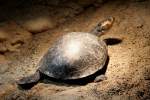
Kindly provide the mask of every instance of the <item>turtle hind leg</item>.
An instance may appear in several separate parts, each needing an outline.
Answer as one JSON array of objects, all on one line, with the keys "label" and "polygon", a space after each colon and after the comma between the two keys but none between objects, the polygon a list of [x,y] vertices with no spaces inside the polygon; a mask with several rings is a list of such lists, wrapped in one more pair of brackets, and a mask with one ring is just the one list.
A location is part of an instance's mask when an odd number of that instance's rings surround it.
[{"label": "turtle hind leg", "polygon": [[38,83],[41,78],[40,72],[38,71],[37,70],[34,74],[27,77],[23,77],[23,78],[17,81],[17,83],[20,87],[21,85],[21,88],[27,88],[27,89],[32,87],[36,84]]}]

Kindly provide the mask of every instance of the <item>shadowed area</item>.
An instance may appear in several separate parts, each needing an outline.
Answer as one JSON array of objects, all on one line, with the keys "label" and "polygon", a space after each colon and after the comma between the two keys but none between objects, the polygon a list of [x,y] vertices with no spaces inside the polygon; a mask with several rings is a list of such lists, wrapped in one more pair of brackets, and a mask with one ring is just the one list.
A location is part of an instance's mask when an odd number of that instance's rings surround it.
[{"label": "shadowed area", "polygon": [[121,39],[117,38],[108,38],[103,40],[105,41],[107,45],[116,45],[121,43],[123,41]]}]

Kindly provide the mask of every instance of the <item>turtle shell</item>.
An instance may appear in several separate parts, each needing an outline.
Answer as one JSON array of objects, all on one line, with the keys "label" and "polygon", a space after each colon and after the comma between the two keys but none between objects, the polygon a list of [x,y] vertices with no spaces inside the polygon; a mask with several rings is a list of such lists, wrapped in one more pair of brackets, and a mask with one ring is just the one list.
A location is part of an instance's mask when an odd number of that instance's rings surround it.
[{"label": "turtle shell", "polygon": [[79,32],[72,32],[63,36],[56,41],[48,50],[41,60],[38,65],[39,69],[38,70],[42,73],[50,77],[54,77],[53,78],[66,80],[67,79],[74,79],[83,78],[92,74],[93,74],[99,70],[102,69],[106,61],[107,57],[107,47],[105,43],[96,36],[89,33]]}]

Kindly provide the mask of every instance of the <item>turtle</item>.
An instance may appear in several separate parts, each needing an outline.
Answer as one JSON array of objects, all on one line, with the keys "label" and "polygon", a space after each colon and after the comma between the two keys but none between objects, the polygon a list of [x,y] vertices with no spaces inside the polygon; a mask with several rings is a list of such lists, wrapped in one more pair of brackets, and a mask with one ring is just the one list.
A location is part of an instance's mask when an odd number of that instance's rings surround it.
[{"label": "turtle", "polygon": [[[114,17],[109,17],[101,21],[89,32],[70,32],[63,35],[54,42],[41,59],[37,65],[37,69],[34,74],[31,75],[26,77],[22,77],[21,79],[17,80],[17,84],[19,85],[23,85],[33,83],[38,83],[41,77],[41,74],[45,75],[52,78],[60,80],[69,80],[80,79],[86,77],[95,73],[99,70],[101,70],[104,66],[108,57],[108,52],[106,43],[102,39],[98,38],[105,33],[108,29],[110,29],[114,21]],[[94,79],[98,80],[98,77]]]}]

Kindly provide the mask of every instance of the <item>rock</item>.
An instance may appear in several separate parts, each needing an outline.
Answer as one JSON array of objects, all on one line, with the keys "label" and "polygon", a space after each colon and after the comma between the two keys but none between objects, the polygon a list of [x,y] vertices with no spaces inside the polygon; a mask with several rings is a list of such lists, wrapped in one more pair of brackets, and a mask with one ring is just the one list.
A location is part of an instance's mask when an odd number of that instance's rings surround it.
[{"label": "rock", "polygon": [[30,32],[33,33],[39,33],[47,30],[54,27],[55,26],[52,22],[50,18],[46,17],[40,17],[38,18],[34,18],[26,21],[21,25]]},{"label": "rock", "polygon": [[[56,17],[55,13],[52,17],[53,12],[54,14],[55,9],[52,8],[52,7],[40,5],[32,5],[32,6],[18,10],[16,11],[17,17],[12,18],[20,25],[25,29],[30,32],[36,34],[34,33],[39,33],[47,30],[52,28],[56,25],[55,20],[55,15]],[[23,14],[22,15],[22,16],[19,15]]]}]

